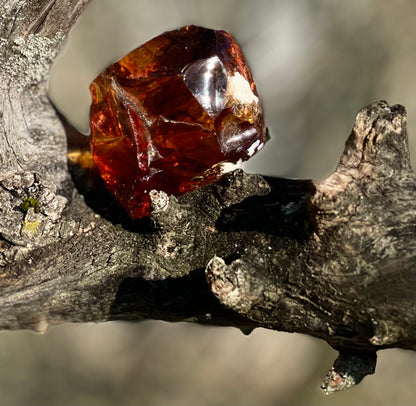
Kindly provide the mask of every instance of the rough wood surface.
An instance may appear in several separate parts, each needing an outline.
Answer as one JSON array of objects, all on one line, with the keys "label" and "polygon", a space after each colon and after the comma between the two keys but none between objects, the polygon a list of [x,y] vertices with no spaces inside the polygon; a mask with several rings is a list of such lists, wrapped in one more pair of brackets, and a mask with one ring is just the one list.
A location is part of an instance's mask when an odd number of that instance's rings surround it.
[{"label": "rough wood surface", "polygon": [[[49,325],[65,322],[156,319],[234,326],[247,333],[257,327],[308,334],[325,340],[341,353],[322,386],[327,393],[355,384],[374,370],[377,349],[394,347],[416,350],[416,177],[410,166],[406,132],[406,114],[403,106],[390,106],[383,100],[360,110],[336,171],[322,183],[316,184],[311,181],[268,178],[236,171],[226,176],[219,182],[176,199],[155,191],[152,196],[154,211],[150,218],[132,222],[105,190],[93,170],[85,170],[67,160],[67,151],[81,157],[83,140],[68,128],[67,133],[47,98],[46,83],[49,68],[67,32],[88,1],[5,1],[1,3],[0,46],[0,328],[45,330]],[[20,208],[27,197],[39,201],[39,210]]]}]

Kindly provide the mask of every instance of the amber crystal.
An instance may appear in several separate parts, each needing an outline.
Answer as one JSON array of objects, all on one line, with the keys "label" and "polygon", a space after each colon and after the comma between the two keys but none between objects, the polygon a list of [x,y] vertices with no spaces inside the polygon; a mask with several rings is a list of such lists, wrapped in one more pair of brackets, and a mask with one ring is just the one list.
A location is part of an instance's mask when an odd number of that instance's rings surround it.
[{"label": "amber crystal", "polygon": [[253,79],[241,50],[231,35],[225,32],[193,26],[187,26],[177,30],[165,33],[149,41],[106,69],[91,84],[92,103],[90,124],[94,159],[107,186],[133,219],[148,215],[150,211],[149,193],[152,189],[163,190],[168,194],[179,195],[200,186],[216,181],[222,174],[222,164],[226,162],[235,163],[249,158],[263,146],[265,141],[265,128],[262,110]]}]

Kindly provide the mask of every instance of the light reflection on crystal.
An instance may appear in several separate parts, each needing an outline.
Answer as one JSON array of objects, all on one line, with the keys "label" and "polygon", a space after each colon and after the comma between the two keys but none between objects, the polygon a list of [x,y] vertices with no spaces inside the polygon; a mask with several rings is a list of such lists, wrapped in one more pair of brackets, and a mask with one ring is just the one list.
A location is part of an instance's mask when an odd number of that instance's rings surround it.
[{"label": "light reflection on crystal", "polygon": [[225,97],[227,89],[227,74],[224,66],[217,55],[206,59],[198,60],[184,69],[184,80],[188,88],[204,109],[210,116],[214,118],[218,116],[224,108],[226,100]]},{"label": "light reflection on crystal", "polygon": [[232,132],[232,130],[227,129],[219,134],[218,139],[222,152],[226,154],[231,152],[237,150],[248,143],[256,134],[256,128],[251,127],[243,131],[239,131],[237,128],[235,133]]}]

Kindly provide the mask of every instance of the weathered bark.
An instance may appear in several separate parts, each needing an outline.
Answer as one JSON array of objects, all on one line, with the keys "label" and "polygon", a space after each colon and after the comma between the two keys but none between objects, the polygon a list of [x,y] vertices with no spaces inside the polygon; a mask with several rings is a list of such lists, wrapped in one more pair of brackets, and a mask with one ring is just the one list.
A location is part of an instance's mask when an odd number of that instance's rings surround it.
[{"label": "weathered bark", "polygon": [[[148,219],[132,222],[103,187],[93,171],[86,171],[67,160],[68,147],[72,157],[81,157],[83,141],[69,130],[67,135],[47,97],[46,82],[49,68],[65,34],[88,1],[8,1],[1,4],[0,132],[0,328],[45,330],[49,325],[64,322],[157,319],[234,326],[247,333],[257,327],[308,334],[323,339],[341,352],[323,385],[327,393],[355,384],[374,370],[377,349],[394,347],[416,350],[416,176],[410,167],[406,131],[406,113],[402,106],[390,106],[383,101],[372,104],[359,113],[337,169],[329,178],[316,185],[312,181],[269,178],[246,174],[240,170],[227,175],[217,184],[200,189],[176,199],[161,192],[152,193],[153,213]],[[29,197],[39,202],[39,209],[22,210],[21,205]]]}]

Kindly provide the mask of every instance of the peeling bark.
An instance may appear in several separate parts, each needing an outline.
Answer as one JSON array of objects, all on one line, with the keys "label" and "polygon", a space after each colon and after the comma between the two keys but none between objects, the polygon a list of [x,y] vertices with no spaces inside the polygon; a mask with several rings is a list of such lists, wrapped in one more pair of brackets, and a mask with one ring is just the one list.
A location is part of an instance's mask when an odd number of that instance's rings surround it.
[{"label": "peeling bark", "polygon": [[[308,334],[325,340],[341,352],[322,387],[328,393],[350,386],[374,371],[377,350],[395,347],[416,350],[416,177],[410,166],[406,132],[406,113],[402,106],[390,106],[384,101],[376,102],[359,112],[336,171],[324,182],[270,178],[233,171],[217,183],[176,198],[157,191],[152,192],[153,214],[148,218],[132,222],[104,188],[93,168],[88,170],[67,159],[67,155],[82,157],[84,152],[81,138],[67,127],[67,133],[47,97],[46,82],[49,68],[67,32],[88,1],[4,1],[1,5],[0,45],[0,274],[0,328],[46,330],[49,325],[65,322],[156,319],[233,326],[247,333],[257,327]],[[40,203],[38,209],[20,206],[29,197]]]}]

